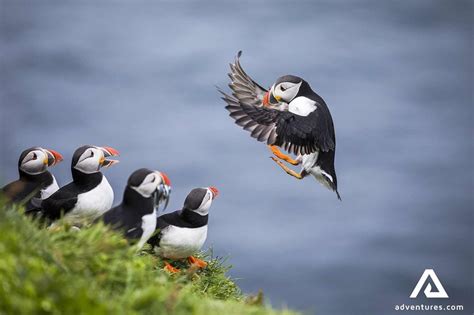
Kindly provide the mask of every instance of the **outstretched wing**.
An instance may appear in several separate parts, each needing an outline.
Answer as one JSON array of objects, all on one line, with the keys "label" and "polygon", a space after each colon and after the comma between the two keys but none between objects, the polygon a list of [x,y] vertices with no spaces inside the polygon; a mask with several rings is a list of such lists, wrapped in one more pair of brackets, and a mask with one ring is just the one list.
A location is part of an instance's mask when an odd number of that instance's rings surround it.
[{"label": "outstretched wing", "polygon": [[234,63],[231,63],[230,66],[231,72],[227,74],[230,78],[232,82],[228,84],[232,91],[232,95],[240,101],[251,105],[258,106],[262,106],[263,98],[267,90],[262,87],[248,76],[241,66],[240,61],[240,57],[243,51],[239,51],[235,59]]},{"label": "outstretched wing", "polygon": [[266,108],[262,106],[253,106],[242,103],[236,98],[221,91],[223,95],[222,99],[228,104],[226,108],[230,113],[229,115],[234,119],[236,124],[251,132],[251,136],[261,142],[265,142],[270,145],[275,144],[277,140],[276,123],[277,118],[281,112],[276,110]]},{"label": "outstretched wing", "polygon": [[281,111],[260,106],[256,106],[244,103],[232,96],[221,92],[224,96],[223,98],[227,103],[226,109],[230,112],[230,116],[234,119],[237,124],[247,131],[251,132],[251,136],[262,142],[265,142],[270,145],[277,145],[288,151],[297,155],[304,154],[309,154],[319,150],[326,151],[333,150],[335,146],[333,123],[324,117],[326,116],[320,111],[326,110],[324,106],[319,106],[311,113],[307,116],[300,116],[287,111]]}]

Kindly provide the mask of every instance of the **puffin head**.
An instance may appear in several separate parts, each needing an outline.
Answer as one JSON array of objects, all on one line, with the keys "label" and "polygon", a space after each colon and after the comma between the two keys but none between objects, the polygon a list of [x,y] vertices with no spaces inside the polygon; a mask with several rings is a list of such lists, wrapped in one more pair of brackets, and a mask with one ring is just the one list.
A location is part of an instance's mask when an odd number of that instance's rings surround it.
[{"label": "puffin head", "polygon": [[307,82],[301,78],[297,76],[290,75],[286,75],[277,79],[268,92],[264,95],[263,106],[276,105],[281,102],[290,103],[292,100],[301,95],[302,87],[309,87]]},{"label": "puffin head", "polygon": [[37,175],[43,173],[47,170],[49,166],[53,166],[62,161],[63,159],[61,155],[57,152],[53,150],[49,149],[45,149],[40,147],[33,147],[23,151],[20,156],[18,164],[19,171],[31,175]]},{"label": "puffin head", "polygon": [[165,209],[169,201],[169,197],[171,192],[171,183],[168,177],[165,173],[154,170],[150,170],[145,168],[141,168],[132,173],[128,180],[127,187],[139,193],[142,197],[146,198],[155,197],[155,207],[158,207],[160,204],[165,203],[163,211]]},{"label": "puffin head", "polygon": [[99,172],[101,167],[109,167],[119,162],[118,160],[110,160],[106,157],[114,156],[118,156],[119,152],[113,148],[109,147],[101,147],[90,145],[84,145],[79,148],[74,152],[72,161],[71,168],[83,173],[87,174],[91,174]]},{"label": "puffin head", "polygon": [[219,192],[216,187],[210,187],[200,188],[196,188],[191,191],[186,198],[184,204],[183,208],[197,213],[204,216],[208,214],[208,212],[213,200],[218,196]]}]

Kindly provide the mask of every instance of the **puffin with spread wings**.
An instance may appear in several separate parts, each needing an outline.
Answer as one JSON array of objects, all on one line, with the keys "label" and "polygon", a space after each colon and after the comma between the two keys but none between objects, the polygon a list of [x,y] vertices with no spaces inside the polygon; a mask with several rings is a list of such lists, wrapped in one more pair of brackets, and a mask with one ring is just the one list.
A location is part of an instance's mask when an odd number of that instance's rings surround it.
[{"label": "puffin with spread wings", "polygon": [[[329,189],[335,191],[339,200],[341,199],[337,188],[337,179],[334,165],[336,144],[334,125],[329,109],[322,97],[315,93],[304,79],[291,75],[286,75],[278,78],[268,91],[248,76],[241,66],[239,59],[241,55],[241,50],[237,56],[234,63],[229,65],[232,71],[228,74],[231,80],[229,86],[232,91],[232,96],[220,90],[223,95],[222,99],[227,103],[226,107],[236,124],[251,132],[251,136],[262,142],[266,142],[275,156],[271,158],[287,173],[297,179],[302,179],[308,175],[312,175],[321,183]],[[298,173],[288,167],[282,161],[288,162],[289,164],[302,166],[302,170]],[[298,156],[294,159],[281,152],[279,147]]]}]

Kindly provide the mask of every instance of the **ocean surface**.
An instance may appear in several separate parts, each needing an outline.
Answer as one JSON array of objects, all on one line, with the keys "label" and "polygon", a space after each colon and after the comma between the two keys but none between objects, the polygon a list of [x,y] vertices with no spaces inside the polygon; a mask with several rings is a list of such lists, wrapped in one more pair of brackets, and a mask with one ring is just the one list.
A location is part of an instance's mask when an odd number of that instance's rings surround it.
[{"label": "ocean surface", "polygon": [[[109,145],[121,151],[120,163],[104,172],[116,192],[115,203],[119,202],[129,173],[143,166],[165,171],[174,183],[170,211],[180,208],[187,193],[194,187],[216,185],[222,193],[211,208],[207,246],[234,266],[230,274],[248,294],[262,289],[271,305],[298,309],[310,314],[397,314],[395,304],[464,304],[465,314],[473,313],[473,177],[473,1],[255,1],[175,2],[13,1],[2,0],[0,10],[0,103],[1,109],[0,184],[15,179],[18,155],[26,147],[39,145],[62,152],[66,160],[52,170],[62,185],[70,181],[69,163],[74,149],[83,144]],[[342,201],[310,177],[299,182],[287,175],[269,159],[270,151],[231,121],[215,86],[227,88],[229,64],[239,50],[244,50],[241,61],[246,71],[263,86],[270,86],[280,75],[295,74],[305,78],[327,103],[333,115],[337,139],[336,168]],[[408,298],[425,269],[434,269],[450,298],[445,300],[412,299]]]}]

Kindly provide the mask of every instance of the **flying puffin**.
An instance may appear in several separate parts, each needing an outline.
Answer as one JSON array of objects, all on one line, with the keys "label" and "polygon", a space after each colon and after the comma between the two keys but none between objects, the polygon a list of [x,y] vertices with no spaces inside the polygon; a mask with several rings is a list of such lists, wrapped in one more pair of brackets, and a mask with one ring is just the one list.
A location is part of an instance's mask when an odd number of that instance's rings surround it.
[{"label": "flying puffin", "polygon": [[[203,245],[207,236],[208,212],[213,200],[218,196],[219,193],[216,187],[207,187],[205,188],[196,188],[191,191],[186,198],[182,210],[177,211],[159,216],[157,219],[156,228],[160,230],[151,238],[148,241],[154,248],[157,254],[166,259],[179,259],[188,258],[188,262],[200,268],[206,267],[208,263],[193,256]],[[176,272],[179,270],[171,266],[167,261],[164,268],[171,272]]]},{"label": "flying puffin", "polygon": [[117,163],[117,160],[109,160],[107,157],[119,155],[118,151],[110,147],[101,147],[90,145],[83,145],[74,152],[72,160],[71,167],[73,182],[62,187],[48,198],[44,200],[40,203],[40,210],[43,217],[53,221],[59,219],[63,213],[67,220],[73,223],[82,223],[83,220],[94,220],[111,208],[113,202],[114,196],[113,190],[106,178],[99,170],[103,167],[109,167]]},{"label": "flying puffin", "polygon": [[[279,77],[269,90],[264,89],[247,75],[241,66],[239,59],[241,55],[240,50],[234,63],[230,65],[231,71],[229,75],[231,82],[229,86],[233,92],[231,96],[219,90],[223,95],[222,99],[227,103],[226,109],[238,125],[251,132],[251,136],[262,142],[266,142],[272,152],[277,158],[271,157],[278,165],[290,175],[298,179],[302,179],[308,175],[312,175],[320,182],[329,189],[335,191],[339,200],[341,199],[337,187],[337,179],[334,164],[336,144],[334,125],[330,112],[324,100],[312,90],[309,84],[302,78],[291,75]],[[281,160],[285,161],[293,165],[303,165],[300,173],[295,172],[283,164]],[[278,147],[296,155],[296,160],[282,153]]]},{"label": "flying puffin", "polygon": [[[171,183],[167,175],[161,172],[142,168],[132,173],[128,180],[123,196],[123,200],[121,204],[107,211],[101,218],[104,223],[111,226],[115,229],[123,231],[125,237],[130,240],[138,240],[138,249],[142,247],[154,233],[156,228],[157,218],[155,211],[158,207],[160,203],[165,202],[165,209],[169,196]],[[158,200],[158,205],[154,202]]]},{"label": "flying puffin", "polygon": [[12,202],[24,204],[26,211],[31,210],[35,206],[30,202],[34,198],[45,199],[60,188],[54,176],[48,171],[48,167],[55,165],[63,160],[62,156],[56,151],[39,147],[33,147],[23,151],[20,156],[18,163],[19,179],[4,186],[1,190],[8,200]]}]

